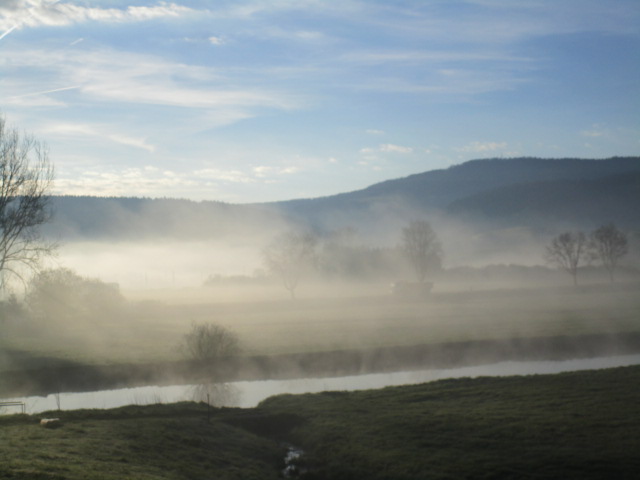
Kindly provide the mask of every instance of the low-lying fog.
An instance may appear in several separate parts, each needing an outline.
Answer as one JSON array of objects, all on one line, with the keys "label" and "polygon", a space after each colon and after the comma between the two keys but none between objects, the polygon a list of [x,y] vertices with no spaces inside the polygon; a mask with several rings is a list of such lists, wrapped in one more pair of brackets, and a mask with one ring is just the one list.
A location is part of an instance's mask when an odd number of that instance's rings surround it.
[{"label": "low-lying fog", "polygon": [[130,405],[143,405],[207,399],[218,406],[249,408],[254,407],[267,398],[275,395],[313,393],[325,391],[353,391],[422,383],[453,378],[473,378],[481,376],[502,376],[547,374],[594,369],[610,368],[640,364],[640,355],[621,356],[559,361],[503,362],[478,366],[444,369],[422,370],[352,376],[285,380],[243,381],[212,385],[190,385],[152,386],[79,393],[58,393],[46,396],[16,397],[5,401],[24,402],[26,411],[31,414],[59,409],[67,410],[82,409],[107,409]]},{"label": "low-lying fog", "polygon": [[182,242],[169,241],[165,242],[78,242],[61,245],[56,263],[72,269],[86,277],[98,278],[106,282],[118,283],[122,289],[159,289],[193,287],[200,287],[210,275],[232,276],[234,275],[253,276],[262,263],[261,250],[254,245],[248,245],[237,242],[222,243],[213,241],[204,241]]},{"label": "low-lying fog", "polygon": [[[184,338],[194,325],[218,324],[236,336],[243,356],[277,355],[360,350],[515,338],[621,334],[640,331],[637,318],[640,299],[637,295],[638,271],[629,267],[633,257],[620,263],[614,284],[610,283],[607,272],[597,266],[583,267],[579,274],[580,289],[574,287],[570,274],[544,264],[544,241],[523,229],[475,233],[459,226],[433,225],[442,247],[441,261],[430,263],[425,280],[434,284],[430,294],[406,297],[392,293],[392,284],[399,281],[416,282],[415,262],[410,262],[401,249],[402,227],[390,229],[379,237],[373,229],[370,235],[347,228],[316,234],[303,261],[288,259],[288,252],[300,248],[270,231],[253,235],[227,236],[220,240],[112,241],[79,241],[62,243],[58,256],[48,267],[58,269],[38,283],[27,283],[26,297],[18,295],[18,304],[5,301],[0,344],[0,371],[53,366],[171,363],[185,361]],[[299,264],[305,267],[292,274],[288,269]],[[272,263],[264,262],[270,251]]]}]

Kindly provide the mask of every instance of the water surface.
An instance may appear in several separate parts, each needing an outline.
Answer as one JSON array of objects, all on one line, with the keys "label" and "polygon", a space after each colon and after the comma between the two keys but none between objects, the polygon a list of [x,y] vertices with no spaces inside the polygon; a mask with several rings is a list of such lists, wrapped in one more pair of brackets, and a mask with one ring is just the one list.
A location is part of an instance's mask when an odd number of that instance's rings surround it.
[{"label": "water surface", "polygon": [[[295,394],[329,391],[352,391],[421,383],[450,378],[546,374],[634,365],[640,364],[640,354],[559,361],[508,361],[483,365],[455,368],[406,371],[337,377],[233,382],[221,385],[189,385],[151,386],[77,393],[69,392],[40,396],[6,398],[2,401],[21,401],[25,403],[27,413],[37,413],[50,410],[99,409],[108,409],[132,404],[143,405],[158,403],[170,403],[187,400],[206,400],[208,395],[211,402],[221,406],[230,406],[247,408],[256,406],[259,402],[271,396],[288,393]],[[20,413],[20,407],[6,407],[3,413]]]}]

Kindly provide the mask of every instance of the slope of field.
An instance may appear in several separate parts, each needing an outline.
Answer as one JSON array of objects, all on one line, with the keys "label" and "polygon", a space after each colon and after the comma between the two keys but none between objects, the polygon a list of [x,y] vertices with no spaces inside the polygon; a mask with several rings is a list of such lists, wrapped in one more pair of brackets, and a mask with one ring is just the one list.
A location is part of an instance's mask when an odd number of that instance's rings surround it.
[{"label": "slope of field", "polygon": [[[636,478],[640,467],[640,411],[637,407],[640,401],[640,366],[540,376],[448,380],[425,384],[349,393],[340,392],[272,397],[253,409],[210,409],[204,404],[181,404],[141,407],[133,406],[107,411],[49,412],[39,416],[0,415],[0,478],[23,479],[185,479],[190,478],[261,479],[280,478],[288,445],[293,444],[305,452],[296,464],[305,479],[384,479],[405,480],[459,478],[554,478],[575,479]],[[60,417],[63,425],[57,429],[43,429],[38,423],[40,417]]]},{"label": "slope of field", "polygon": [[305,478],[322,479],[386,479],[390,480],[472,478],[556,478],[573,479],[636,478],[640,468],[640,411],[637,407],[640,397],[640,367],[545,376],[448,380],[435,383],[352,393],[330,392],[312,395],[274,397],[263,402],[259,410],[275,413],[294,412],[303,419],[289,434],[288,438],[307,452],[301,465],[311,473]]}]

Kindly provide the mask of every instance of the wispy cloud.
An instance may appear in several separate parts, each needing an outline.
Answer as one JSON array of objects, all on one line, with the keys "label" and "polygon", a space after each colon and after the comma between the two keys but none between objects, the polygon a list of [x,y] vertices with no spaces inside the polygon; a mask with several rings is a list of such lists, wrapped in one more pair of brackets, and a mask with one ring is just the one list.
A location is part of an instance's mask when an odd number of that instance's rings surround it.
[{"label": "wispy cloud", "polygon": [[79,89],[81,87],[77,85],[75,86],[64,87],[41,91],[24,94],[18,95],[13,97],[9,97],[9,101],[13,98],[17,99],[22,98],[35,96],[46,95],[52,93],[64,91],[71,90]]},{"label": "wispy cloud", "polygon": [[202,185],[203,181],[198,181],[188,175],[153,168],[141,167],[136,168],[92,170],[73,172],[72,176],[59,175],[55,182],[54,192],[63,194],[101,196],[161,196],[163,192],[168,190],[176,191],[192,189]]},{"label": "wispy cloud", "polygon": [[226,39],[224,37],[220,36],[210,36],[208,39],[209,42],[213,45],[220,46],[225,44],[226,43]]},{"label": "wispy cloud", "polygon": [[154,6],[129,6],[123,9],[111,8],[86,7],[68,2],[39,0],[15,0],[0,7],[0,28],[5,29],[11,26],[17,27],[62,26],[89,21],[108,22],[123,22],[142,21],[166,17],[176,17],[195,12],[193,9],[173,3],[166,3],[162,2]]},{"label": "wispy cloud", "polygon": [[[94,100],[116,102],[184,107],[207,111],[221,109],[225,110],[229,118],[236,120],[252,116],[250,109],[261,108],[290,109],[297,108],[301,101],[292,95],[254,86],[243,86],[240,80],[224,77],[217,69],[167,61],[158,57],[111,50],[97,50],[78,52],[58,51],[54,53],[36,50],[8,52],[7,56],[16,67],[22,65],[42,70],[40,78],[49,83],[67,83],[75,86],[12,95],[16,98],[39,95],[70,89],[78,89],[81,94]],[[23,89],[22,85],[16,85],[15,89]]]},{"label": "wispy cloud", "polygon": [[57,124],[55,125],[50,125],[44,128],[43,132],[51,135],[70,136],[86,136],[106,139],[112,142],[128,146],[145,150],[151,153],[155,152],[155,146],[148,144],[145,139],[124,134],[110,131],[105,127],[94,126],[82,124]]},{"label": "wispy cloud", "polygon": [[395,153],[406,154],[413,153],[413,148],[411,147],[388,143],[386,144],[381,144],[377,147],[366,147],[361,149],[360,152],[362,154],[369,155],[374,154],[378,152],[385,153]]},{"label": "wispy cloud", "polygon": [[379,150],[382,152],[403,153],[404,154],[411,153],[413,152],[413,148],[405,146],[398,145],[392,144],[383,144],[379,146]]},{"label": "wispy cloud", "polygon": [[302,169],[297,166],[272,166],[260,165],[262,166],[257,166],[252,169],[254,175],[259,178],[264,178],[272,176],[287,175],[297,173]]},{"label": "wispy cloud", "polygon": [[455,150],[459,152],[474,153],[486,153],[498,151],[505,150],[508,146],[506,142],[493,142],[489,141],[485,142],[478,142],[476,141],[462,147],[455,148]]},{"label": "wispy cloud", "polygon": [[580,132],[582,136],[590,137],[594,138],[606,136],[608,132],[604,127],[603,125],[598,124],[594,124],[590,129],[586,130],[584,130]]}]

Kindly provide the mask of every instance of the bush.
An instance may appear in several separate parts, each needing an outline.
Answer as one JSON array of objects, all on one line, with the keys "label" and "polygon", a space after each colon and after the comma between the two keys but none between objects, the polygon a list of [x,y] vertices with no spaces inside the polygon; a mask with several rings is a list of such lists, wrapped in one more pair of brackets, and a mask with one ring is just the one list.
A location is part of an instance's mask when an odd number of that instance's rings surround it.
[{"label": "bush", "polygon": [[192,325],[191,331],[184,336],[184,350],[189,359],[193,361],[200,366],[212,365],[217,359],[236,355],[240,352],[239,341],[237,335],[224,327],[214,324],[209,323],[197,324]]},{"label": "bush", "polygon": [[87,278],[80,276],[70,269],[66,268],[43,270],[31,280],[27,289],[26,302],[33,315],[38,318],[55,319],[65,319],[86,316],[101,316],[107,313],[112,313],[123,305],[124,301],[117,284],[109,284],[93,278]]}]

